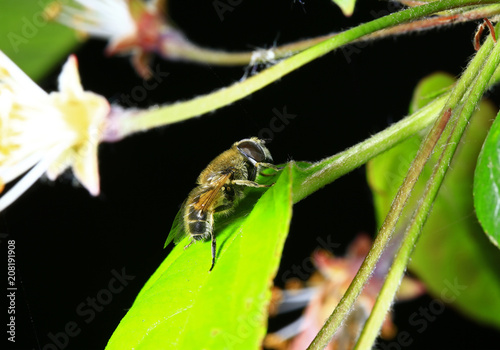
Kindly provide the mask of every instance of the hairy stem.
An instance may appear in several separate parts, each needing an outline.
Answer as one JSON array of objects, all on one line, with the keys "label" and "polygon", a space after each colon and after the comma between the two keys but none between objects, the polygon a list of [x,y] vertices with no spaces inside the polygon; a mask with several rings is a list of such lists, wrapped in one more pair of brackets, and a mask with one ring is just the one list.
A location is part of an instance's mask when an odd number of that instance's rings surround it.
[{"label": "hairy stem", "polygon": [[367,139],[348,149],[335,155],[320,161],[302,170],[297,164],[296,169],[305,173],[303,180],[294,182],[293,197],[294,204],[298,202],[321,188],[369,161],[369,160],[428,127],[435,121],[449,96],[449,93],[446,93],[416,112]]},{"label": "hairy stem", "polygon": [[130,134],[188,119],[214,110],[232,103],[266,86],[298,68],[335,49],[362,37],[380,30],[418,19],[445,10],[470,5],[496,3],[496,0],[441,0],[401,11],[366,23],[341,33],[293,56],[267,69],[260,73],[232,86],[218,90],[212,93],[195,98],[188,101],[165,106],[119,118],[111,119],[104,135],[103,141],[118,140]]},{"label": "hairy stem", "polygon": [[410,196],[412,190],[428,159],[432,153],[449,119],[451,111],[448,110],[443,113],[429,132],[411,166],[405,179],[392,203],[391,208],[385,220],[380,229],[371,249],[362,264],[351,284],[335,309],[321,330],[311,344],[308,349],[323,349],[331,340],[336,331],[340,326],[351,310],[357,298],[368,280],[393,233],[398,220]]},{"label": "hairy stem", "polygon": [[[460,130],[460,127],[456,128],[448,125],[456,123],[448,123],[452,110],[459,106],[470,86],[484,70],[485,61],[492,49],[492,40],[488,40],[472,61],[451,93],[444,107],[440,117],[436,122],[424,141],[408,172],[405,179],[392,203],[391,208],[379,232],[371,249],[346,293],[311,345],[308,349],[322,349],[327,345],[351,309],[375,267],[377,262],[391,237],[416,181],[422,172],[423,168],[439,140],[442,136],[446,140]],[[357,349],[367,349],[371,347],[379,329],[370,326]],[[496,58],[489,67],[489,75],[484,76],[481,85],[481,94],[490,80],[495,70]],[[392,299],[383,298],[385,309],[378,307],[384,311],[376,314],[376,323],[382,322]],[[476,105],[476,103],[470,103],[465,106],[472,112]],[[467,125],[468,119],[460,121],[458,126]],[[427,214],[433,201],[428,202]],[[457,141],[454,146],[446,146],[444,153],[448,147],[456,147]],[[423,225],[424,221],[420,220],[418,225]],[[471,98],[471,102],[476,101]],[[394,288],[394,283],[390,286]]]},{"label": "hairy stem", "polygon": [[[457,96],[464,93],[475,77],[472,73],[465,74],[455,85],[454,96],[451,96],[451,92],[447,92],[411,115],[405,118],[382,131],[342,152],[305,167],[295,164],[296,170],[303,175],[301,180],[295,179],[292,200],[296,203],[342,176],[362,165],[374,157],[412,136],[416,133],[423,130],[434,122],[443,109],[449,109],[452,101],[456,102],[460,100]],[[500,67],[497,68],[488,85],[490,87],[500,82]],[[479,62],[475,60],[468,65],[475,70],[479,70]]]},{"label": "hairy stem", "polygon": [[451,134],[447,139],[443,152],[434,168],[418,206],[406,231],[404,240],[398,252],[370,316],[361,334],[355,349],[369,349],[373,346],[386,314],[394,298],[409,261],[411,254],[426,221],[455,151],[470,119],[485,90],[489,81],[500,62],[500,45],[496,45],[495,49],[491,51],[493,41],[490,37],[474,61],[481,61],[484,65],[476,79],[467,96],[462,101],[466,104],[459,109],[456,124],[449,126]]},{"label": "hairy stem", "polygon": [[[201,47],[189,41],[180,35],[181,40],[173,40],[167,35],[164,42],[160,47],[159,52],[165,59],[180,60],[207,64],[227,66],[238,65],[270,64],[278,60],[289,57],[298,52],[302,51],[339,34],[337,33],[331,33],[322,36],[301,40],[291,43],[273,47],[265,48],[260,48],[250,51],[233,52],[229,51]],[[466,11],[450,11],[450,13],[444,13],[436,17],[432,17],[406,23],[400,24],[390,28],[381,30],[365,36],[352,42],[376,39],[398,34],[402,34],[418,30],[428,29],[449,24],[476,20],[495,16],[500,13],[500,5],[494,3],[493,5],[479,6]]]}]

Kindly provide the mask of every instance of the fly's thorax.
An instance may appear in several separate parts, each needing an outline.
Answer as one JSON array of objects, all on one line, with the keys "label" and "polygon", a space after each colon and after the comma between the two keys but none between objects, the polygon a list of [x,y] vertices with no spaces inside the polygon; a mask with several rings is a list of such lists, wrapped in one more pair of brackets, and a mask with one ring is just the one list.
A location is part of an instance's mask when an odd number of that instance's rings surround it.
[{"label": "fly's thorax", "polygon": [[232,148],[224,152],[217,157],[203,170],[198,179],[198,184],[207,184],[216,181],[221,174],[226,174],[229,172],[233,172],[232,179],[248,179],[248,170],[249,162],[234,146]]}]

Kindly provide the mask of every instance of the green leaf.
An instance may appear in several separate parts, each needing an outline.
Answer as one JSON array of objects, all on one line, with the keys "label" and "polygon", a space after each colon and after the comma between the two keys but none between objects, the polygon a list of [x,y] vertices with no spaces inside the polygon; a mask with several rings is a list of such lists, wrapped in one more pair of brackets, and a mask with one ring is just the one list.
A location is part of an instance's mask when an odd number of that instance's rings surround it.
[{"label": "green leaf", "polygon": [[[471,121],[464,139],[455,156],[412,257],[410,268],[426,285],[431,294],[452,304],[465,314],[481,322],[500,327],[500,253],[486,238],[474,215],[472,190],[475,162],[490,123],[495,113],[495,108],[489,103],[483,102]],[[368,180],[373,192],[377,221],[382,222],[420,144],[421,137],[417,135],[411,139],[377,157],[368,164]],[[428,167],[418,182],[414,193],[420,194],[432,168]]]},{"label": "green leaf", "polygon": [[5,34],[0,35],[0,49],[8,56],[29,76],[37,82],[42,78],[57,64],[66,57],[78,42],[73,30],[48,20],[44,7],[51,2],[55,6],[60,6],[60,2],[47,0],[29,1],[3,0],[0,15],[0,32]]},{"label": "green leaf", "polygon": [[500,151],[500,118],[497,116],[489,132],[479,156],[474,178],[474,203],[477,216],[485,232],[494,245],[499,247],[500,233]]},{"label": "green leaf", "polygon": [[213,271],[208,272],[211,262],[210,242],[196,243],[184,251],[188,238],[177,245],[145,285],[129,311],[123,319],[109,341],[107,349],[223,349],[227,348],[258,349],[266,332],[267,316],[267,307],[271,296],[270,289],[278,267],[292,214],[291,168],[285,167],[274,186],[265,192],[254,206],[259,190],[252,190],[238,206],[237,211],[223,221],[217,222],[217,257]]},{"label": "green leaf", "polygon": [[455,78],[451,75],[447,73],[442,72],[438,72],[430,75],[424,78],[418,83],[413,95],[409,110],[411,114],[423,107],[439,96],[443,93],[449,90],[455,82]]},{"label": "green leaf", "polygon": [[353,13],[356,1],[357,0],[331,0],[338,6],[339,6],[343,13],[345,17],[350,17]]}]

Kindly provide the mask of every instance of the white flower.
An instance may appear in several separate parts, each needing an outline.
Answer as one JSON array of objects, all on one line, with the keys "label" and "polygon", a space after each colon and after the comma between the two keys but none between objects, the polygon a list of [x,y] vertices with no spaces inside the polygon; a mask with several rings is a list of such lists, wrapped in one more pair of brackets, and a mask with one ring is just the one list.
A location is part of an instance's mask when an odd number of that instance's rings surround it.
[{"label": "white flower", "polygon": [[48,94],[38,86],[7,57],[4,53],[0,51],[0,193],[3,186],[29,170],[30,171],[0,198],[0,212],[23,193],[39,178],[45,173],[52,181],[70,166],[76,178],[94,196],[99,194],[99,179],[97,159],[97,148],[110,107],[106,99],[93,93],[84,91],[81,86],[75,57],[71,55],[65,64],[59,77],[59,91]]},{"label": "white flower", "polygon": [[136,24],[129,9],[128,1],[122,0],[73,0],[73,4],[69,3],[64,5],[61,12],[57,18],[58,21],[67,26],[94,36],[109,40],[111,48],[118,44],[117,43],[125,38],[132,38],[136,36],[137,32]]},{"label": "white flower", "polygon": [[92,36],[109,40],[106,51],[109,56],[120,53],[132,54],[132,64],[139,75],[145,79],[150,79],[152,73],[149,67],[152,52],[162,52],[162,42],[183,39],[181,35],[167,24],[164,15],[164,2],[160,0],[145,2],[141,0],[73,0],[66,4],[63,4],[59,14],[55,15],[56,20],[69,27]]},{"label": "white flower", "polygon": [[67,26],[95,37],[110,40],[106,50],[108,54],[123,52],[139,51],[150,52],[158,50],[162,32],[166,32],[168,27],[162,14],[162,3],[154,1],[146,2],[139,0],[71,0],[73,1],[63,5],[60,13],[56,16],[56,20]]}]

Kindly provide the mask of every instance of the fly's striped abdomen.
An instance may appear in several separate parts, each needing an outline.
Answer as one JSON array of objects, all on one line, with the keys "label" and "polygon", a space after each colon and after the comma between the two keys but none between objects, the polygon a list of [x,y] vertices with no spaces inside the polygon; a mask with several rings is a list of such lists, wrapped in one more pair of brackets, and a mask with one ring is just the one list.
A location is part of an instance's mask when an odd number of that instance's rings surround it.
[{"label": "fly's striped abdomen", "polygon": [[210,238],[212,234],[213,230],[213,214],[209,211],[205,211],[200,209],[196,209],[194,204],[191,204],[186,207],[186,220],[187,230],[192,237],[196,240],[201,240]]}]

